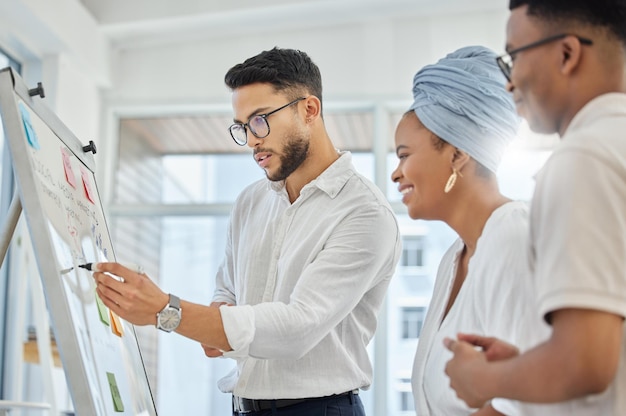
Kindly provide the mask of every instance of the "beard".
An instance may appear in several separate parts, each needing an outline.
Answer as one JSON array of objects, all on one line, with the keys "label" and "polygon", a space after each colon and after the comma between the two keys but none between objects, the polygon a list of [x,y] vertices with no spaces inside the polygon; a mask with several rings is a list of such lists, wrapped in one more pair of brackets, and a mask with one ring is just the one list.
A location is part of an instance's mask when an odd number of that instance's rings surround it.
[{"label": "beard", "polygon": [[271,181],[283,181],[295,171],[307,158],[309,149],[309,141],[301,134],[297,134],[290,142],[285,145],[282,156],[280,156],[280,168],[274,175],[270,175],[268,171],[266,174],[267,178]]}]

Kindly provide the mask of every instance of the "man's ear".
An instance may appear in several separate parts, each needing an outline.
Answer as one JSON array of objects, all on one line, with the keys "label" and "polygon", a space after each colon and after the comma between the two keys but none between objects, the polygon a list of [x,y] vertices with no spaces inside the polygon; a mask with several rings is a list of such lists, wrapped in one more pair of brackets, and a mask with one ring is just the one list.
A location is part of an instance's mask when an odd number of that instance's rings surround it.
[{"label": "man's ear", "polygon": [[575,71],[580,64],[582,51],[582,45],[576,36],[567,36],[560,42],[561,48],[561,73],[564,75],[569,75]]},{"label": "man's ear", "polygon": [[312,121],[321,116],[321,102],[318,97],[311,95],[305,99],[305,104],[306,118],[307,122]]}]

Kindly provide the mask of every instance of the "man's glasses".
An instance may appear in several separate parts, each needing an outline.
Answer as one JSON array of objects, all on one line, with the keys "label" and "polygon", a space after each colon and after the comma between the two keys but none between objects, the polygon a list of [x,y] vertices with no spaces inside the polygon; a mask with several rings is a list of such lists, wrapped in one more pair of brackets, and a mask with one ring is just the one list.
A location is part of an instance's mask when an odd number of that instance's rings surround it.
[{"label": "man's glasses", "polygon": [[305,99],[307,97],[300,97],[272,111],[265,114],[254,115],[249,119],[247,123],[235,123],[230,126],[229,129],[230,134],[233,139],[238,145],[243,146],[247,144],[247,134],[246,129],[249,129],[254,136],[258,138],[264,138],[268,136],[270,132],[270,127],[267,118],[271,115],[300,101]]},{"label": "man's glasses", "polygon": [[565,34],[558,34],[540,40],[512,50],[496,58],[497,64],[509,82],[511,82],[511,73],[513,66],[513,61],[515,54],[525,50],[541,46],[568,36],[573,36],[577,38],[581,44],[587,45],[591,45],[593,44],[592,40],[575,35]]}]

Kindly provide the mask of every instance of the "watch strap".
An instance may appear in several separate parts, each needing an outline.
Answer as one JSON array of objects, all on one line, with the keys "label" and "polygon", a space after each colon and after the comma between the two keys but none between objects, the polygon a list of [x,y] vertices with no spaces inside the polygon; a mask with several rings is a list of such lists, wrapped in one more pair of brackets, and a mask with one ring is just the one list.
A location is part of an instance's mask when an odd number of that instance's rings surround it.
[{"label": "watch strap", "polygon": [[176,309],[180,310],[181,309],[180,304],[180,299],[176,296],[172,294],[169,294],[169,302],[167,306],[165,307],[169,306]]}]

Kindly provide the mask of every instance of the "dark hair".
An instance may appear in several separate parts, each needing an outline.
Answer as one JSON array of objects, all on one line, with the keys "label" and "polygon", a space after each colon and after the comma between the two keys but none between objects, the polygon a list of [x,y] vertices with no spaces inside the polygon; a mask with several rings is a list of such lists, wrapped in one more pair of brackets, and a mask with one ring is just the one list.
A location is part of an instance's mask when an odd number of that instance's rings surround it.
[{"label": "dark hair", "polygon": [[277,92],[286,91],[291,99],[297,99],[305,90],[309,94],[314,95],[322,102],[322,88],[321,75],[319,69],[306,53],[298,50],[274,48],[247,59],[242,63],[236,65],[229,69],[225,76],[225,83],[232,90],[255,83],[267,83],[272,85]]},{"label": "dark hair", "polygon": [[528,5],[527,14],[538,18],[547,22],[572,22],[606,29],[610,34],[614,36],[626,47],[626,0],[514,0],[510,0],[509,9],[512,10],[521,6]]}]

